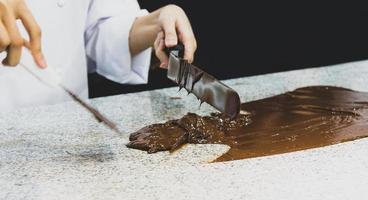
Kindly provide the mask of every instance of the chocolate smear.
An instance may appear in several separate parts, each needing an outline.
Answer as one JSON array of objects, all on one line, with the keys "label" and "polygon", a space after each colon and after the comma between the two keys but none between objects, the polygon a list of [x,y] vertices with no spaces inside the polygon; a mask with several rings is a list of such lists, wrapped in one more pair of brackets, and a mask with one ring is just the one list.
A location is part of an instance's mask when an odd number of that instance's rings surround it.
[{"label": "chocolate smear", "polygon": [[300,88],[294,91],[255,101],[241,104],[241,108],[246,114],[240,114],[233,120],[219,113],[215,113],[208,116],[199,116],[190,112],[180,119],[152,125],[145,127],[131,134],[128,147],[142,150],[152,153],[159,151],[173,151],[186,143],[197,144],[225,144],[231,147],[229,151],[215,160],[216,162],[243,159],[284,153],[326,146],[354,140],[368,136],[368,93],[359,92],[344,88],[325,86],[310,87]]}]

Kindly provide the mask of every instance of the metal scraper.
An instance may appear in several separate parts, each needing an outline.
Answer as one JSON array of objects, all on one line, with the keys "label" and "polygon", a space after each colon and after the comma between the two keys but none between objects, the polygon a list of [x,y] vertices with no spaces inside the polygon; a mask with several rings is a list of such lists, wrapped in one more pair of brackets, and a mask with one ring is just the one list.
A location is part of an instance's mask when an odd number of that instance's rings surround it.
[{"label": "metal scraper", "polygon": [[189,63],[183,59],[184,50],[184,46],[181,44],[179,44],[174,47],[165,49],[168,55],[169,59],[167,77],[174,82],[179,85],[180,89],[185,88],[189,93],[193,93],[201,102],[201,103],[205,102],[212,106],[224,114],[233,119],[239,114],[240,110],[240,100],[239,96],[236,91],[219,81],[211,75],[205,72],[199,68]]}]

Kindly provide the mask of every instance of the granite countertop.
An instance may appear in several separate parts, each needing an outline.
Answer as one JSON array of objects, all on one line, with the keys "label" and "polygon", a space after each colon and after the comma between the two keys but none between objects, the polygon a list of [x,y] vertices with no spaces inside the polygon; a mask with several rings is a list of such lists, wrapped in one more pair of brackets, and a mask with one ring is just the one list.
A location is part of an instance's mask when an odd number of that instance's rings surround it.
[{"label": "granite countertop", "polygon": [[[125,133],[118,135],[94,120],[88,113],[73,102],[68,102],[56,105],[25,109],[9,113],[0,113],[0,199],[148,199],[334,199],[362,199],[368,194],[368,138],[326,147],[278,155],[220,163],[207,163],[229,149],[224,145],[189,145],[174,154],[164,152],[153,154],[125,148],[129,133],[146,125],[180,117],[189,112],[195,112],[199,114],[208,114],[215,110],[204,104],[198,111],[199,103],[193,95],[187,96],[184,91],[178,93],[176,88],[164,89],[95,99],[90,102],[119,124],[120,129]],[[243,102],[259,99],[292,90],[302,86],[321,85],[341,86],[361,91],[368,91],[368,60],[332,66],[227,80],[226,83],[238,91]]]}]

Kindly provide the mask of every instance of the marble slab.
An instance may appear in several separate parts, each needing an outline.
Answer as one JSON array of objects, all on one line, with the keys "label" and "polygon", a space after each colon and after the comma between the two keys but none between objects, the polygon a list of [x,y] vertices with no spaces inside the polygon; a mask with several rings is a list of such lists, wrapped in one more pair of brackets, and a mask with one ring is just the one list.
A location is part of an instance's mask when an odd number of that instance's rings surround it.
[{"label": "marble slab", "polygon": [[[364,199],[368,192],[368,138],[326,147],[278,155],[221,163],[207,163],[228,150],[226,145],[189,145],[174,154],[165,152],[150,154],[137,150],[125,148],[129,133],[147,125],[181,117],[189,111],[204,115],[214,111],[209,105],[203,105],[199,109],[199,103],[193,95],[187,95],[184,91],[178,92],[176,88],[163,89],[89,100],[92,104],[117,123],[124,134],[118,135],[95,121],[93,117],[73,102],[23,109],[7,113],[0,113],[0,199],[135,199],[139,200],[148,199],[297,199]],[[320,85],[340,86],[361,91],[368,91],[368,60],[332,66],[247,77],[224,81],[238,91],[243,102],[271,96],[305,86]]]}]

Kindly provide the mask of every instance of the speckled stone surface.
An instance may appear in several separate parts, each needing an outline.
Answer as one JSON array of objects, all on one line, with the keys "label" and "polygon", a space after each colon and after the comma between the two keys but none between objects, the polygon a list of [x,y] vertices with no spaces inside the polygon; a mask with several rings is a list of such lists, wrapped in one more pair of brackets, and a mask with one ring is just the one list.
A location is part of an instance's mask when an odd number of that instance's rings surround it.
[{"label": "speckled stone surface", "polygon": [[[198,111],[199,105],[195,97],[190,94],[187,98],[184,92],[177,92],[177,88],[166,89],[95,99],[90,102],[119,124],[124,134],[118,135],[99,124],[87,113],[73,102],[21,110],[10,113],[0,113],[0,199],[138,199],[291,199],[365,199],[368,194],[368,138],[327,147],[272,156],[229,162],[208,164],[208,162],[226,151],[229,147],[222,145],[189,145],[174,154],[163,152],[149,155],[141,151],[125,148],[129,133],[143,126],[183,116],[187,112],[195,112],[199,114],[208,114],[214,110],[205,104]],[[250,101],[270,96],[305,86],[318,85],[327,85],[340,86],[362,91],[368,91],[368,61],[363,61],[333,66],[235,79],[225,82],[238,91],[243,101]],[[171,97],[183,97],[178,100]]]}]

